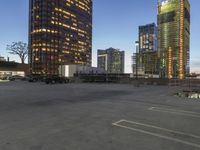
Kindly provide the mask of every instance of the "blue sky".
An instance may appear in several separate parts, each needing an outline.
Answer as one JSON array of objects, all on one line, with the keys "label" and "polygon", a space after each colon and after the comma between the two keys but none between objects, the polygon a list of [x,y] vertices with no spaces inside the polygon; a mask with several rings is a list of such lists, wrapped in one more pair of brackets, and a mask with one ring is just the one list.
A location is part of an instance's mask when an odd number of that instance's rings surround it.
[{"label": "blue sky", "polygon": [[[126,72],[131,72],[131,55],[135,50],[134,43],[137,39],[138,33],[138,26],[141,25],[156,22],[157,8],[157,0],[94,0],[93,33],[93,65],[96,66],[96,53],[97,49],[103,49],[111,47],[118,48],[126,51]],[[11,43],[14,41],[21,41],[28,42],[28,0],[1,0],[0,11],[0,54],[6,57],[9,56],[6,51],[6,45]],[[200,54],[199,50],[200,34],[200,27],[199,29],[200,21],[199,11],[200,7],[200,0],[190,0],[191,6],[191,67],[192,71],[200,71]],[[10,55],[11,59],[16,59],[16,58]]]}]

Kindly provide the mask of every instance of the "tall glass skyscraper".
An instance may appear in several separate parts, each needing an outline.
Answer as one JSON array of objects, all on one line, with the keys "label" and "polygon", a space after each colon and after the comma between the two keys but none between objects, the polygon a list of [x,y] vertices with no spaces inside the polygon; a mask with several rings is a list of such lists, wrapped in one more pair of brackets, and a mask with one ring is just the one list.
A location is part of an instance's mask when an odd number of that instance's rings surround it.
[{"label": "tall glass skyscraper", "polygon": [[157,51],[157,27],[155,23],[151,23],[153,24],[142,25],[144,26],[139,26],[139,46],[140,52],[150,52]]},{"label": "tall glass skyscraper", "polygon": [[160,73],[161,77],[166,78],[170,78],[168,79],[175,78],[184,79],[189,72],[190,71],[189,67],[190,55],[190,5],[189,0],[159,0],[158,5],[158,48],[160,60]]},{"label": "tall glass skyscraper", "polygon": [[155,23],[150,23],[152,24],[148,24],[139,26],[139,29],[138,40],[136,43],[136,52],[133,56],[133,74],[137,76],[138,75],[145,77],[152,77],[159,74],[159,68],[157,48],[157,27]]},{"label": "tall glass skyscraper", "polygon": [[30,4],[29,13],[29,56],[30,70],[32,74],[47,75],[57,75],[59,65],[74,64],[91,65],[92,39],[92,0],[29,0]]}]

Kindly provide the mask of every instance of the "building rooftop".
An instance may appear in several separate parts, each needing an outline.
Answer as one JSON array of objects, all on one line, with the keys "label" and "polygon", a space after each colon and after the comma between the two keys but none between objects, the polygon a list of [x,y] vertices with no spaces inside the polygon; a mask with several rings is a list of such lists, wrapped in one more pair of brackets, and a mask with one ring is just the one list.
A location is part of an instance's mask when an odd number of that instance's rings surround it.
[{"label": "building rooftop", "polygon": [[1,121],[0,126],[0,150],[8,149],[33,150],[45,149],[54,150],[60,150],[64,149],[73,150],[147,150],[187,150],[200,149],[195,147],[200,143],[198,135],[200,132],[199,123],[200,125],[199,112],[200,104],[198,100],[190,100],[173,96],[172,93],[179,89],[167,86],[142,86],[138,88],[130,84],[69,84],[49,86],[41,83],[31,84],[27,82],[11,82],[7,83],[0,83],[4,86],[0,86],[0,117]]}]

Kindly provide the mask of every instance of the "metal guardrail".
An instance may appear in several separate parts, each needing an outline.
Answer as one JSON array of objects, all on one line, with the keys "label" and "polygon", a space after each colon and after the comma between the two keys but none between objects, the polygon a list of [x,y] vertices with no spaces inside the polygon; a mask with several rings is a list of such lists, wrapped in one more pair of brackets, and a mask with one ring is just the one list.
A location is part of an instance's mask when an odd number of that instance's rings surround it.
[{"label": "metal guardrail", "polygon": [[182,89],[182,90],[193,91],[195,90],[200,91],[200,80],[198,79],[187,79],[183,80],[173,79],[171,80],[169,80],[169,86],[176,86]]}]

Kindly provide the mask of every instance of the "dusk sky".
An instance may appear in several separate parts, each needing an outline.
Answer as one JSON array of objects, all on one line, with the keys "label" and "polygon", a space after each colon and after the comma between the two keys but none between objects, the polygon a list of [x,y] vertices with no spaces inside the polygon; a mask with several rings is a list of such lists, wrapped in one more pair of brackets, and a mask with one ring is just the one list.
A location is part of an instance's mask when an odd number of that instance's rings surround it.
[{"label": "dusk sky", "polygon": [[[131,57],[133,52],[135,52],[134,42],[137,40],[138,34],[138,26],[154,22],[156,22],[157,8],[157,0],[94,0],[93,32],[93,66],[96,66],[96,53],[97,49],[103,49],[111,47],[120,49],[126,51],[126,72],[131,72]],[[0,11],[0,18],[1,22],[0,27],[0,55],[5,56],[5,57],[9,56],[6,51],[6,45],[10,44],[14,41],[21,41],[28,42],[28,0],[1,0]],[[191,71],[200,71],[200,54],[199,50],[200,34],[200,27],[199,29],[200,21],[199,11],[200,7],[200,0],[190,0],[191,6]],[[17,58],[11,57],[11,61]]]}]

